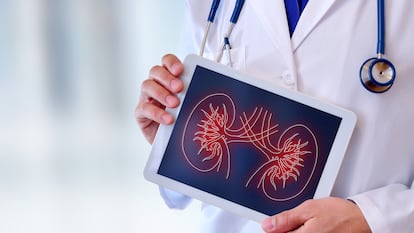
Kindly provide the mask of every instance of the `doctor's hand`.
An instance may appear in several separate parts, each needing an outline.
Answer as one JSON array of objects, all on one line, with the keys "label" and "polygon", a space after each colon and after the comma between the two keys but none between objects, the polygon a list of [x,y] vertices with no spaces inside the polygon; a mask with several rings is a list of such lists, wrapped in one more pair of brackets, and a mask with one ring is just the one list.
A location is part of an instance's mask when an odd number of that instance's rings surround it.
[{"label": "doctor's hand", "polygon": [[138,104],[135,110],[135,114],[136,120],[140,128],[147,140],[151,143],[153,142],[155,135],[160,124],[171,124],[175,121],[172,115],[165,111],[165,107],[174,108],[179,105],[179,100],[176,95],[183,90],[183,82],[177,78],[183,71],[183,66],[180,60],[174,55],[169,54],[162,57],[161,65],[152,67],[149,73],[149,77],[142,82],[140,96]]},{"label": "doctor's hand", "polygon": [[262,228],[267,233],[349,233],[372,233],[362,213],[357,205],[348,200],[337,198],[325,198],[306,201],[297,207],[268,218],[262,222]]}]

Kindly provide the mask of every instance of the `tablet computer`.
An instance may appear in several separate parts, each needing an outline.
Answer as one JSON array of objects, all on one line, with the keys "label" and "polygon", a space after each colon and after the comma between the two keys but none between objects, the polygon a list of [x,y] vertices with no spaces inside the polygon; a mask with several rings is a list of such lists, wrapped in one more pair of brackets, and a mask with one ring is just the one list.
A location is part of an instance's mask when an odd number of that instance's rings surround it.
[{"label": "tablet computer", "polygon": [[176,191],[256,221],[261,221],[266,217],[294,207],[309,199],[329,196],[339,169],[356,122],[356,115],[350,111],[291,90],[269,85],[259,80],[225,66],[195,55],[189,55],[184,61],[184,72],[180,77],[185,85],[184,91],[179,95],[181,102],[178,108],[166,109],[176,117],[175,124],[168,126],[160,125],[143,174],[146,179],[168,189]]}]

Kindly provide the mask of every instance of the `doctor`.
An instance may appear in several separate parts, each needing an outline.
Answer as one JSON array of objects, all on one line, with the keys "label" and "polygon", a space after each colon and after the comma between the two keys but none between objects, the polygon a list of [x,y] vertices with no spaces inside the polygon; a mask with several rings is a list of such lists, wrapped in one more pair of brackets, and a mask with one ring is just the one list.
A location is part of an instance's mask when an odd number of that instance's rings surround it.
[{"label": "doctor", "polygon": [[[406,0],[385,1],[386,45],[385,57],[393,62],[396,70],[396,78],[391,88],[384,93],[372,93],[362,86],[359,77],[361,64],[369,58],[376,56],[377,30],[377,0],[371,0],[330,0],[308,1],[291,36],[284,0],[247,0],[229,39],[231,46],[231,60],[224,54],[221,63],[231,63],[232,67],[247,73],[270,85],[275,85],[300,92],[351,110],[357,114],[358,121],[333,190],[332,197],[307,201],[295,208],[264,220],[261,225],[234,215],[213,206],[203,205],[201,232],[217,233],[230,232],[244,233],[265,232],[278,232],[313,233],[332,232],[414,233],[414,145],[413,141],[414,123],[414,32],[412,25],[414,21],[414,1]],[[136,121],[151,144],[159,124],[172,124],[174,120],[163,108],[168,107],[174,108],[180,103],[175,95],[183,89],[183,84],[178,78],[183,70],[180,60],[173,55],[165,55],[162,60],[162,64],[151,69],[147,80],[142,83],[140,98],[136,111]],[[211,1],[187,0],[188,14],[184,47],[188,53],[199,53]],[[214,59],[222,43],[235,2],[222,0],[205,45],[204,56]],[[161,188],[161,194],[171,208],[184,208],[191,199]]]}]

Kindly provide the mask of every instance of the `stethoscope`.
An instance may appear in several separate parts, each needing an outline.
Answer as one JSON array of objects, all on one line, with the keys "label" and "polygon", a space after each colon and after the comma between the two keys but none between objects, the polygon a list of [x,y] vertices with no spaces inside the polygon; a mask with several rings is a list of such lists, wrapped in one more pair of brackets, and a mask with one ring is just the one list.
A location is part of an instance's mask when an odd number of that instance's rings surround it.
[{"label": "stethoscope", "polygon": [[393,84],[395,80],[396,75],[396,71],[394,65],[388,60],[383,58],[385,49],[385,21],[384,4],[384,0],[378,0],[377,3],[378,32],[377,45],[377,57],[370,58],[365,61],[362,65],[360,69],[360,80],[363,86],[368,90],[374,93],[382,93],[390,89]]},{"label": "stethoscope", "polygon": [[[378,21],[377,26],[378,26],[377,47],[377,57],[367,59],[362,65],[360,69],[360,80],[363,86],[368,90],[374,93],[382,93],[390,89],[395,80],[396,72],[394,65],[388,60],[384,58],[385,52],[385,23],[384,0],[377,0],[377,17]],[[224,35],[223,41],[215,60],[219,62],[222,58],[224,51],[228,51],[227,52],[230,67],[231,66],[230,45],[229,39],[234,27],[237,22],[245,1],[243,0],[237,0],[231,17],[227,32]],[[200,48],[200,56],[203,56],[204,50],[210,27],[213,22],[221,0],[213,0],[209,14],[202,42]]]}]

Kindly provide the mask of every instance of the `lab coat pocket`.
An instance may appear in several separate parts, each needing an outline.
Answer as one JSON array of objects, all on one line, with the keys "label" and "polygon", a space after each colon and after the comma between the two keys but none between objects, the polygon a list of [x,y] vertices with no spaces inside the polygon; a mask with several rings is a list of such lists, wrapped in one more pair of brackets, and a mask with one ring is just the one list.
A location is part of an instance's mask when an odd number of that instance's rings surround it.
[{"label": "lab coat pocket", "polygon": [[239,47],[241,48],[233,48],[228,51],[226,49],[224,52],[221,63],[232,67],[233,68],[239,70],[245,70],[246,63],[245,60],[245,48],[243,47]]},{"label": "lab coat pocket", "polygon": [[[230,66],[235,69],[244,71],[246,69],[246,65],[245,48],[243,47],[236,47],[238,48],[233,48],[229,50],[224,50],[222,55],[221,58],[220,63],[225,65]],[[215,60],[217,58],[217,54],[209,52],[210,53],[205,53],[204,57]]]}]

